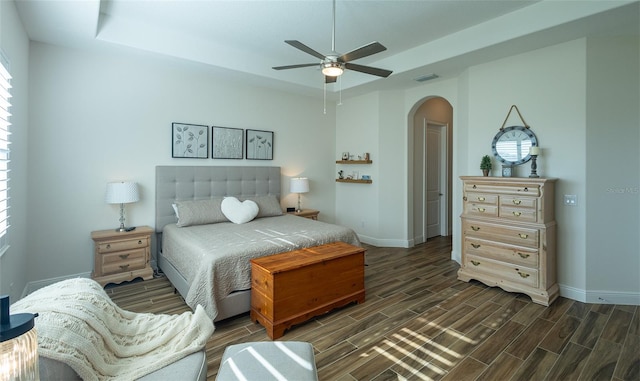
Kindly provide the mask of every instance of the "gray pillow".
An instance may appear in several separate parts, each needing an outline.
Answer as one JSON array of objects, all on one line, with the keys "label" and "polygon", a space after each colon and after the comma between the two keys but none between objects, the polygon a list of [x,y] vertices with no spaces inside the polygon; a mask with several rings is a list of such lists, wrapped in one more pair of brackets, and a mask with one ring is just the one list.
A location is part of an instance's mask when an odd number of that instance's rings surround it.
[{"label": "gray pillow", "polygon": [[256,218],[275,216],[279,216],[283,214],[281,206],[278,200],[275,195],[266,195],[262,196],[249,196],[243,197],[243,200],[251,200],[255,202],[258,206],[259,210],[258,214]]},{"label": "gray pillow", "polygon": [[222,198],[215,198],[211,199],[178,201],[175,202],[175,210],[178,218],[177,227],[185,227],[195,225],[211,224],[229,221],[222,212],[221,207]]}]

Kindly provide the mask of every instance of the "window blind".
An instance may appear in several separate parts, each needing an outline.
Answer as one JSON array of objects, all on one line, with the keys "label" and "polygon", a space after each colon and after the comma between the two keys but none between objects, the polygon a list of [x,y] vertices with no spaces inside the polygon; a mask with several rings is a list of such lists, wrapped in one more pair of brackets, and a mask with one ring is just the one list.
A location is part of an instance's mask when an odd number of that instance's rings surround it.
[{"label": "window blind", "polygon": [[9,180],[10,138],[10,128],[11,86],[11,76],[9,72],[9,62],[4,52],[0,49],[0,256],[4,253],[8,247],[8,243],[7,234],[9,226]]}]

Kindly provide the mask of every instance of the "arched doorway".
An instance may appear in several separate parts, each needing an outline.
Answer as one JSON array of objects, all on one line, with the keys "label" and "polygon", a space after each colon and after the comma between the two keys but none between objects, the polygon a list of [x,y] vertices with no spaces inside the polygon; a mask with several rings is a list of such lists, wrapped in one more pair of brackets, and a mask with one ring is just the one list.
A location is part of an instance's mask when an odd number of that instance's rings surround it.
[{"label": "arched doorway", "polygon": [[409,119],[409,139],[408,143],[409,161],[409,199],[408,223],[411,236],[409,241],[416,245],[424,242],[429,238],[437,236],[447,236],[451,234],[452,226],[452,164],[453,108],[447,100],[441,97],[428,97],[415,104]]}]

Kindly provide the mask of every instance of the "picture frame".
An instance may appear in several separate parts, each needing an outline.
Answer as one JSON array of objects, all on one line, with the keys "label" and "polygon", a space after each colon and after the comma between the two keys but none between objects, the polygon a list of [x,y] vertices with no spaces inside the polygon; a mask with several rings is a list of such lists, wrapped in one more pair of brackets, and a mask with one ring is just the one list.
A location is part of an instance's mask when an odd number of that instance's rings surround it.
[{"label": "picture frame", "polygon": [[273,160],[273,155],[274,133],[273,131],[247,129],[245,136],[246,146],[245,144],[246,154],[246,158],[249,160]]},{"label": "picture frame", "polygon": [[174,122],[172,125],[172,158],[188,158],[207,159],[209,149],[208,145],[209,140],[208,133],[209,127],[205,125],[200,125]]},{"label": "picture frame", "polygon": [[243,159],[243,146],[244,130],[240,128],[235,128],[212,126],[212,138],[211,159]]}]

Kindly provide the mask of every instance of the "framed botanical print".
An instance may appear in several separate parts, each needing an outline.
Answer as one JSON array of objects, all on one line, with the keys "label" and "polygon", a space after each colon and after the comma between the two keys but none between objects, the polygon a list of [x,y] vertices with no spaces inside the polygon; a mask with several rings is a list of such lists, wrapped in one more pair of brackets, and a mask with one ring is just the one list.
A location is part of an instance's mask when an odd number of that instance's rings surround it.
[{"label": "framed botanical print", "polygon": [[244,129],[234,128],[220,127],[212,126],[212,150],[211,155],[212,159],[243,159],[243,143]]},{"label": "framed botanical print", "polygon": [[172,125],[172,158],[195,158],[204,159],[208,158],[208,131],[209,127],[204,125],[198,125],[174,122]]},{"label": "framed botanical print", "polygon": [[268,131],[247,129],[245,138],[246,142],[246,158],[253,160],[273,160],[274,131]]}]

